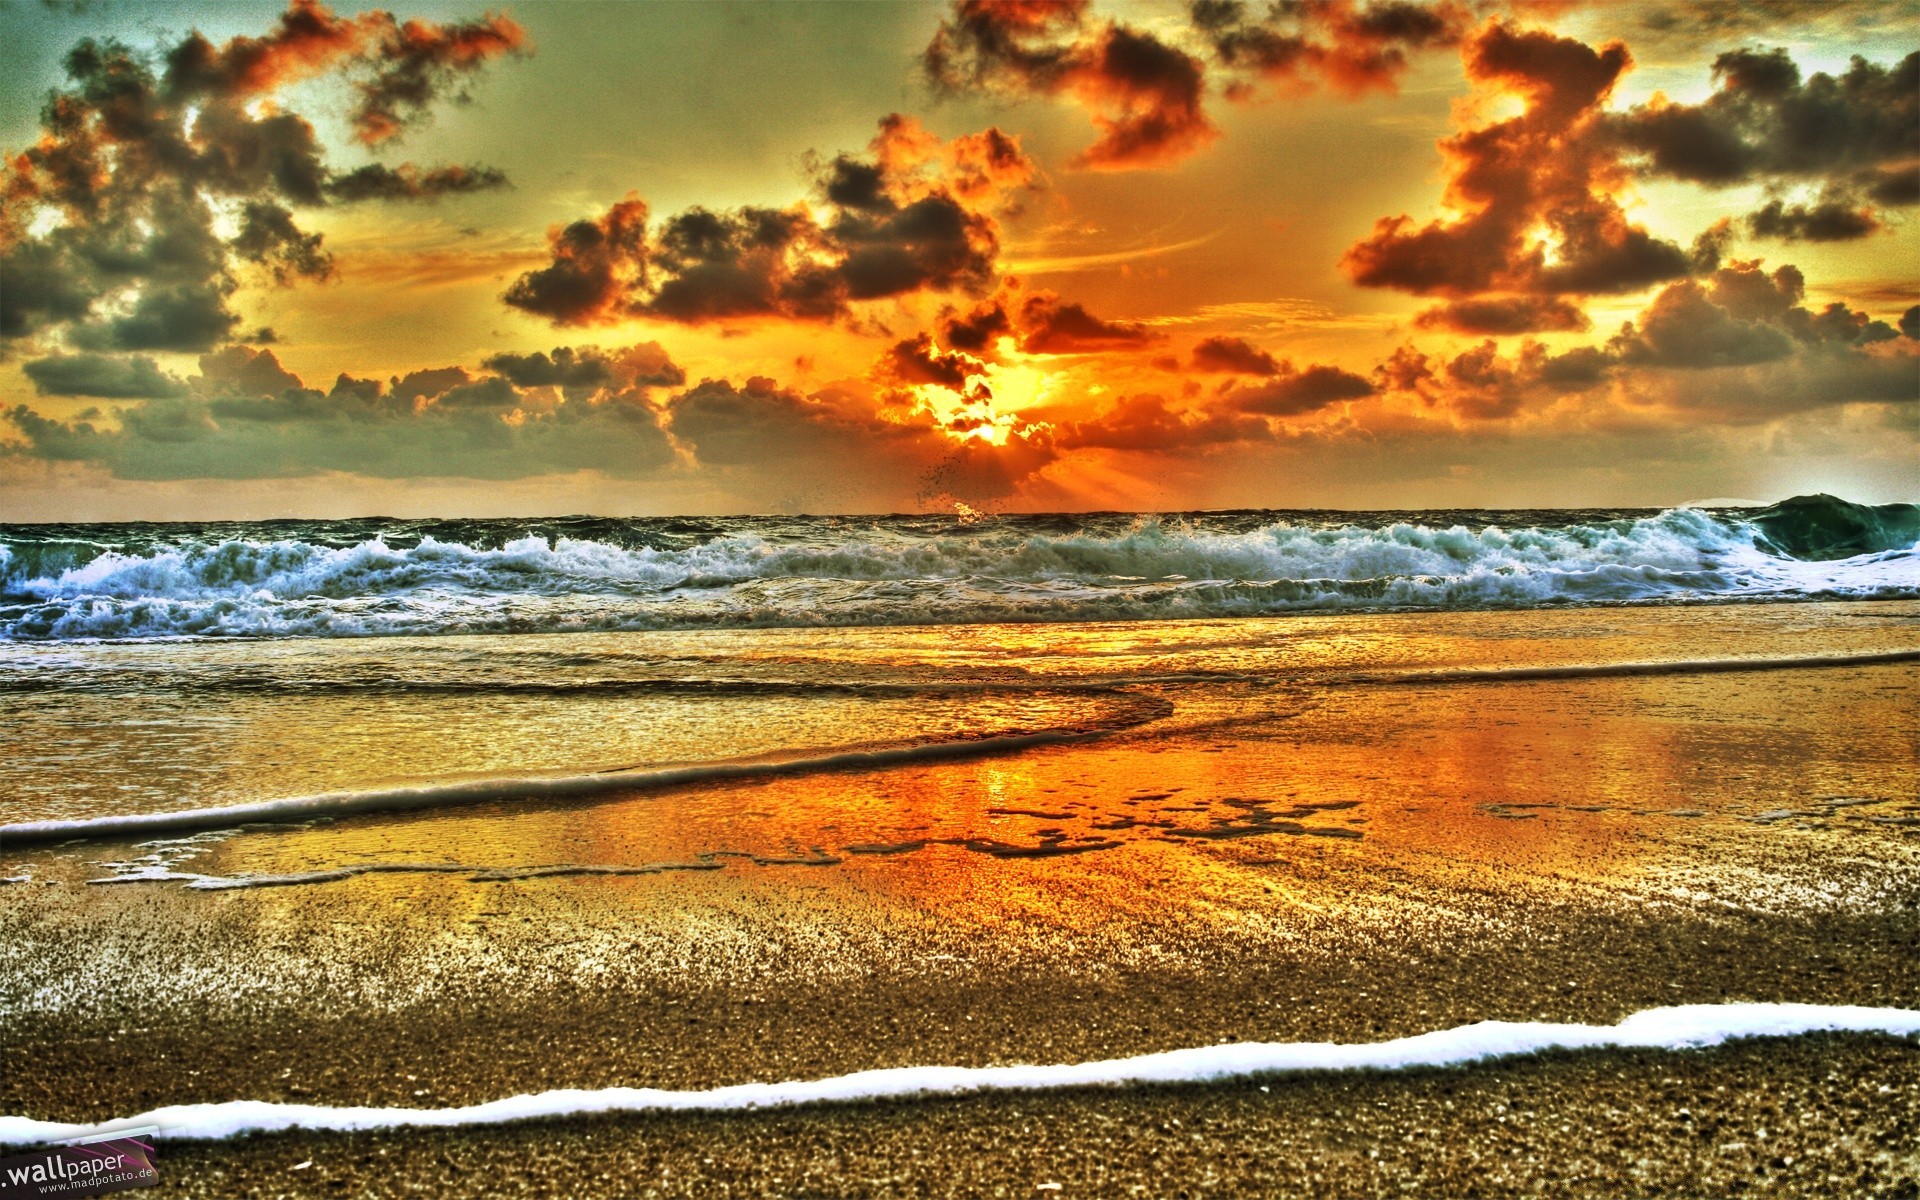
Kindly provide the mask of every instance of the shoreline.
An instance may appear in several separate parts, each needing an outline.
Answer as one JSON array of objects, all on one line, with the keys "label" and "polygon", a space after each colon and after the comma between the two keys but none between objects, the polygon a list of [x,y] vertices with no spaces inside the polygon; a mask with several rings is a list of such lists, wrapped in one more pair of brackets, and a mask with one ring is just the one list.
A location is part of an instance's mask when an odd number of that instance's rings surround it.
[{"label": "shoreline", "polygon": [[1920,1040],[1815,1033],[1801,1038],[1747,1040],[1699,1050],[1560,1052],[1467,1067],[1309,1074],[1218,1083],[972,1096],[731,1113],[629,1114],[532,1121],[484,1129],[411,1129],[353,1133],[287,1132],[213,1143],[163,1143],[159,1159],[163,1196],[254,1198],[414,1192],[446,1197],[583,1195],[714,1196],[1255,1195],[1329,1200],[1395,1191],[1478,1197],[1631,1195],[1908,1196],[1920,1185],[1919,1122],[1910,1099],[1920,1092]]},{"label": "shoreline", "polygon": [[487,1128],[527,1121],[618,1114],[751,1112],[832,1105],[919,1102],[992,1093],[1031,1096],[1090,1089],[1229,1083],[1351,1072],[1393,1073],[1436,1068],[1463,1068],[1556,1054],[1643,1050],[1686,1051],[1751,1040],[1842,1034],[1920,1041],[1920,1010],[1820,1004],[1729,1002],[1643,1009],[1613,1024],[1486,1021],[1378,1042],[1236,1043],[1188,1047],[1119,1059],[965,1067],[933,1064],[868,1070],[822,1079],[742,1083],[695,1091],[625,1086],[593,1090],[573,1088],[507,1097],[464,1107],[369,1108],[251,1100],[169,1106],[95,1125],[69,1125],[0,1115],[0,1144],[23,1145],[102,1137],[125,1130],[154,1128],[157,1141],[220,1141],[286,1132],[340,1133],[423,1128]]},{"label": "shoreline", "polygon": [[[1085,706],[1029,684],[1097,680],[1170,706],[1172,715],[1105,739],[817,772],[698,782],[578,803],[525,798],[156,840],[9,848],[0,908],[0,1056],[0,1114],[79,1124],[228,1101],[444,1110],[559,1089],[703,1089],[898,1068],[1073,1064],[1239,1043],[1378,1043],[1491,1020],[1609,1025],[1645,1008],[1758,1001],[1920,1010],[1920,811],[1912,760],[1920,686],[1908,603],[1865,620],[1853,606],[1224,625],[979,631],[973,640],[896,635],[719,636],[673,648],[648,639],[583,638],[564,649],[595,677],[717,679],[719,692],[585,699],[512,690],[555,672],[553,656],[501,643],[481,661],[426,648],[305,642],[252,670],[239,690],[155,690],[151,725],[99,723],[90,785],[204,799],[272,795],[273,780],[315,778],[340,791],[405,762],[644,763],[710,746],[851,743],[891,732],[1062,726]],[[1814,1035],[1677,1053],[1602,1049],[1339,1083],[1320,1076],[1153,1091],[1014,1093],[699,1117],[632,1114],[450,1130],[275,1134],[162,1153],[178,1195],[471,1193],[1028,1194],[1050,1180],[1104,1194],[1230,1186],[1262,1194],[1368,1194],[1409,1184],[1454,1196],[1469,1179],[1545,1188],[1555,1163],[1590,1171],[1586,1194],[1689,1192],[1779,1160],[1811,1161],[1830,1195],[1904,1180],[1873,1137],[1908,1136],[1883,1101],[1828,1095],[1831,1071],[1908,1094],[1914,1040]],[[1667,1078],[1719,1080],[1678,1106],[1725,1124],[1792,1097],[1822,1108],[1757,1165],[1742,1150],[1682,1151],[1633,1107]],[[1501,1159],[1492,1080],[1566,1080],[1553,1121]],[[125,657],[165,660],[167,678],[216,683],[254,650],[204,647],[79,656],[110,680]],[[79,814],[62,736],[93,693],[43,714],[45,815]],[[951,702],[875,700],[849,683],[948,683],[1021,684]],[[1640,664],[1768,655],[1807,655],[1788,668],[1650,673]],[[445,692],[363,690],[409,665],[435,670]],[[1250,1105],[1280,1094],[1328,1107],[1317,1125]],[[1063,1130],[1060,1154],[1042,1160],[1024,1140],[1037,1122]],[[1418,1162],[1367,1136],[1383,1112],[1399,1146],[1438,1146]],[[1648,1175],[1649,1155],[1689,1164],[1693,1177]],[[1587,1141],[1617,1133],[1618,1156],[1585,1159]],[[1357,676],[1404,679],[1405,686],[1314,686]],[[1472,1112],[1444,1107],[1463,1086],[1487,1101]]]}]

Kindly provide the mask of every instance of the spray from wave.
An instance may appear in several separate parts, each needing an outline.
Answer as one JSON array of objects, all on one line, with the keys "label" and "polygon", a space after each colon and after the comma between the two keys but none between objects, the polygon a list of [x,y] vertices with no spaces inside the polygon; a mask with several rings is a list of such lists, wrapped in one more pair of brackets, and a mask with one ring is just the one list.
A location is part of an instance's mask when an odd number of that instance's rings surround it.
[{"label": "spray from wave", "polygon": [[1008,516],[957,523],[951,518],[750,518],[702,520],[376,521],[0,527],[0,638],[11,640],[170,637],[287,637],[1212,617],[1343,610],[1531,608],[1548,605],[1814,599],[1920,598],[1920,505],[1865,506],[1817,495],[1758,510],[1459,512],[1352,514],[1248,512],[1150,516],[1119,514]]}]

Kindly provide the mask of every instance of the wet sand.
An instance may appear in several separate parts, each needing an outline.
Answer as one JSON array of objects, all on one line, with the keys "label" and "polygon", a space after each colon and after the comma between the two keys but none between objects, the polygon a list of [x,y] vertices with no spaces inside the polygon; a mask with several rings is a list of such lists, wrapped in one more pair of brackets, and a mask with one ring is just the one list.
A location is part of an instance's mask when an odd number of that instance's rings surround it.
[{"label": "wet sand", "polygon": [[[601,800],[363,816],[152,846],[110,843],[0,851],[1,873],[29,880],[0,889],[1,1047],[0,1112],[63,1120],[108,1119],[164,1104],[241,1099],[439,1107],[558,1087],[703,1086],[820,1077],[879,1066],[1081,1061],[1226,1041],[1372,1041],[1491,1019],[1609,1022],[1657,1004],[1767,999],[1920,1008],[1920,670],[1912,661],[1754,671],[1439,682],[1391,675],[1756,654],[1885,653],[1920,646],[1919,605],[1857,605],[1737,610],[1624,610],[1442,618],[1347,618],[1318,628],[1319,660],[1256,680],[1111,683],[1170,714],[1103,739],[992,757],[722,783]],[[594,1179],[653,1181],[609,1194],[1029,1194],[1046,1181],[1097,1194],[1368,1194],[1410,1186],[1443,1194],[1681,1194],[1754,1192],[1897,1195],[1913,1174],[1914,1044],[1891,1039],[1815,1037],[1674,1055],[1604,1052],[1434,1072],[1114,1093],[1002,1097],[726,1117],[626,1117],[439,1133],[281,1135],[214,1146],[166,1145],[161,1174],[176,1194],[600,1194]],[[1230,644],[1204,667],[1274,665]],[[1499,1121],[1513,1088],[1529,1088],[1531,1119]],[[1713,1127],[1681,1134],[1659,1096]],[[1779,1150],[1740,1132],[1774,1120]],[[1361,651],[1395,636],[1398,659]],[[1242,640],[1253,623],[1209,623]],[[95,884],[144,871],[178,877]]]}]

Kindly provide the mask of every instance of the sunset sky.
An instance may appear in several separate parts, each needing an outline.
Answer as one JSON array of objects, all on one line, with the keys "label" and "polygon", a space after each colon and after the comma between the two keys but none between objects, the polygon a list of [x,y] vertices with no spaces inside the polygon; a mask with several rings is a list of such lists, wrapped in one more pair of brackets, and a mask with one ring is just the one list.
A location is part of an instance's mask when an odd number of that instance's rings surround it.
[{"label": "sunset sky", "polygon": [[435,3],[366,12],[318,5],[10,2],[0,12],[9,68],[0,78],[0,520],[872,511],[1644,505],[1827,491],[1870,502],[1920,496],[1920,4],[1687,0],[1589,4],[1023,0],[1000,3]]}]

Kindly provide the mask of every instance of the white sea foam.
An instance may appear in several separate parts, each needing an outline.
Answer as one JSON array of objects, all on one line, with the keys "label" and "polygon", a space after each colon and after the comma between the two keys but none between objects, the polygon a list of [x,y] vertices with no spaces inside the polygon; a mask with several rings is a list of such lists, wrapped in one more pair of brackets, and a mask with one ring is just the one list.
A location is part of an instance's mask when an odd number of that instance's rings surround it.
[{"label": "white sea foam", "polygon": [[333,1131],[488,1125],[521,1120],[635,1111],[726,1111],[810,1104],[899,1099],[971,1093],[1214,1081],[1267,1073],[1454,1066],[1557,1049],[1636,1048],[1678,1050],[1710,1046],[1732,1039],[1838,1031],[1908,1036],[1920,1034],[1920,1011],[1856,1006],[1780,1003],[1665,1006],[1635,1013],[1614,1026],[1491,1021],[1376,1043],[1235,1043],[1084,1063],[990,1067],[909,1067],[866,1071],[824,1079],[683,1091],[638,1087],[552,1090],[463,1107],[436,1109],[345,1107],[243,1100],[168,1106],[100,1125],[69,1124],[17,1116],[0,1117],[0,1145],[45,1142],[139,1126],[157,1126],[163,1140],[212,1140],[294,1129]]},{"label": "white sea foam", "polygon": [[410,545],[390,545],[382,533],[345,546],[237,537],[103,552],[77,563],[50,551],[0,560],[0,639],[183,636],[335,636],[820,624],[849,625],[1225,616],[1310,610],[1523,607],[1551,604],[1825,597],[1906,598],[1920,597],[1920,553],[1905,542],[1849,558],[1809,561],[1776,553],[1755,525],[1689,508],[1652,516],[1533,526],[1275,523],[1252,528],[1201,518],[1087,522],[1070,531],[1013,526],[908,534],[881,523],[852,529],[820,520],[778,539],[745,529],[679,548],[614,544],[589,538],[520,536],[492,548],[421,535]]}]

